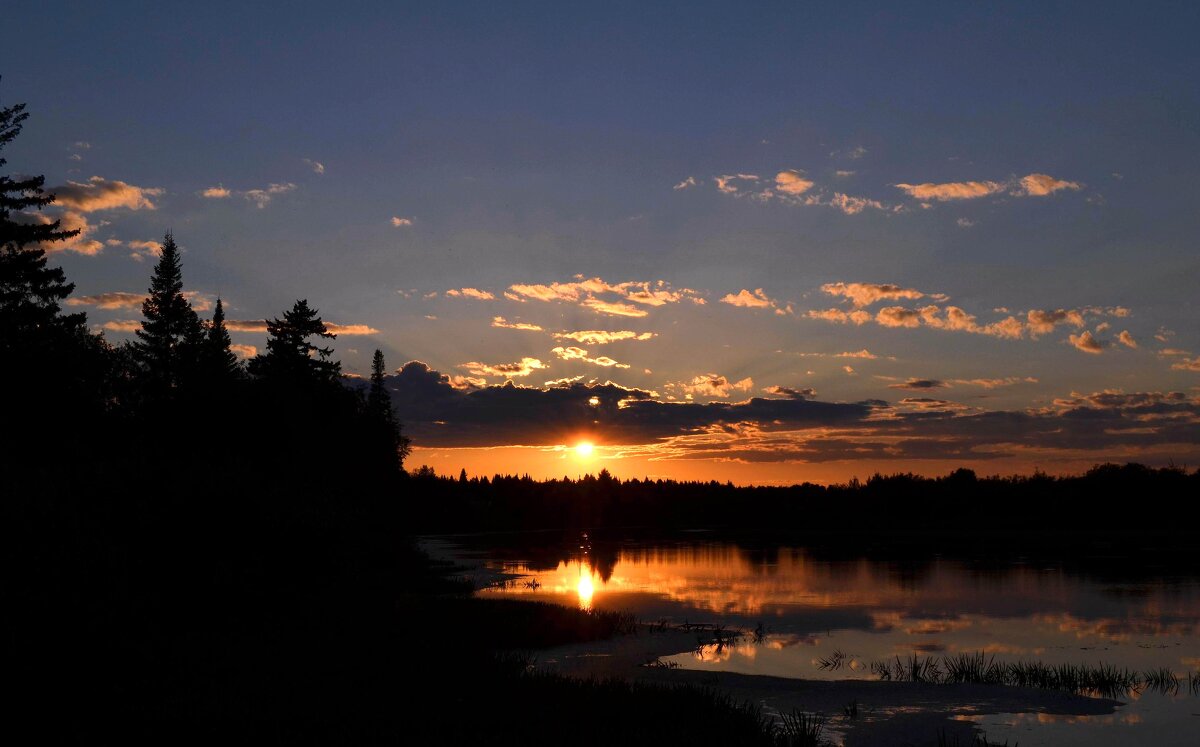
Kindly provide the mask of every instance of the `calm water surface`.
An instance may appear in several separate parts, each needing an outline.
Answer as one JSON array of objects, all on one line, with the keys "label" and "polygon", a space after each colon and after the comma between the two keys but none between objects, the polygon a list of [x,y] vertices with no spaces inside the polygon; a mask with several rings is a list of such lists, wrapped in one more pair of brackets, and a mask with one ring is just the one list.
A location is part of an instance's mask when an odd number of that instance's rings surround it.
[{"label": "calm water surface", "polygon": [[[991,739],[1020,741],[1022,745],[1122,744],[1196,745],[1200,728],[1200,696],[1189,692],[1185,676],[1200,669],[1200,581],[1196,577],[1128,571],[1108,562],[1102,572],[1063,568],[1062,564],[1016,562],[1002,565],[941,559],[897,562],[862,559],[822,559],[801,548],[701,540],[608,542],[602,549],[583,536],[568,542],[531,535],[526,543],[473,541],[453,551],[508,579],[479,593],[554,602],[589,609],[630,611],[644,621],[711,622],[750,630],[761,624],[767,633],[763,642],[700,649],[669,658],[681,667],[815,679],[874,678],[869,663],[886,658],[984,652],[1000,660],[1111,664],[1141,671],[1165,666],[1185,679],[1178,693],[1132,692],[1117,697],[1127,703],[1111,716],[1065,718],[1034,714],[978,717]],[[837,650],[847,657],[837,671],[820,667]]]}]

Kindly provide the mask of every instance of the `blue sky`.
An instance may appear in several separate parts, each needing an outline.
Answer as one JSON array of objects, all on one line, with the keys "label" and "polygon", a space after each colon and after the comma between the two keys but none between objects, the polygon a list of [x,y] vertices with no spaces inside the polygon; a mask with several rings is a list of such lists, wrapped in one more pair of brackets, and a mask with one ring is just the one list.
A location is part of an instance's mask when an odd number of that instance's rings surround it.
[{"label": "blue sky", "polygon": [[[243,4],[65,3],[22,7],[4,30],[3,102],[27,101],[33,118],[7,153],[12,170],[45,174],[75,205],[62,204],[86,230],[74,249],[54,255],[78,285],[77,298],[144,291],[153,259],[149,243],[171,228],[185,250],[185,277],[199,304],[217,294],[231,306],[230,318],[262,320],[305,296],[346,333],[336,342],[348,371],[363,371],[375,346],[395,365],[419,359],[461,388],[584,377],[654,392],[662,401],[731,401],[776,396],[765,389],[815,389],[807,398],[846,403],[875,399],[948,416],[1072,407],[1061,402],[1107,390],[1195,398],[1200,383],[1196,174],[1200,170],[1199,10],[1193,6],[1057,3],[855,4],[296,3],[273,9]],[[1118,440],[1045,459],[1200,456],[1194,433],[1150,446]],[[123,340],[136,307],[79,304],[107,336]],[[679,296],[655,305],[630,298],[636,286],[596,293],[560,285],[598,277]],[[590,330],[652,332],[653,338],[590,345],[552,334]],[[498,365],[533,359],[544,365],[521,377],[494,373]],[[556,300],[540,300],[511,288],[560,284]],[[590,298],[645,311],[643,317],[599,312]],[[808,474],[804,461],[780,460],[779,479]],[[494,317],[543,328],[541,332],[492,326]],[[261,348],[263,334],[235,333],[235,343]],[[464,287],[494,298],[446,295]],[[940,386],[896,389],[912,378]],[[834,358],[866,349],[874,358]],[[847,462],[829,475],[862,470]]]}]

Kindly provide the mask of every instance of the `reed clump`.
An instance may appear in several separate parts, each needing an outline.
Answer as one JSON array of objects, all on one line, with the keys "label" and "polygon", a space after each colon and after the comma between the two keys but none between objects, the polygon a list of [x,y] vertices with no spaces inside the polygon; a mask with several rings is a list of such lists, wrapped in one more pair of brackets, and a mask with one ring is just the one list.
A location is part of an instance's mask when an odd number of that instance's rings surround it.
[{"label": "reed clump", "polygon": [[[1039,661],[1003,662],[983,653],[963,653],[942,657],[923,657],[912,655],[904,659],[898,656],[891,660],[878,660],[871,664],[871,671],[882,680],[942,684],[989,684],[1059,690],[1085,694],[1097,694],[1111,697],[1134,691],[1147,690],[1169,694],[1178,693],[1182,679],[1168,668],[1158,668],[1142,672],[1109,664],[1050,664]],[[1192,693],[1200,692],[1200,674],[1189,675],[1189,688]]]},{"label": "reed clump", "polygon": [[825,717],[820,714],[809,714],[793,709],[791,714],[780,714],[780,723],[775,732],[775,739],[777,747],[816,747],[823,744],[822,736],[826,721]]}]

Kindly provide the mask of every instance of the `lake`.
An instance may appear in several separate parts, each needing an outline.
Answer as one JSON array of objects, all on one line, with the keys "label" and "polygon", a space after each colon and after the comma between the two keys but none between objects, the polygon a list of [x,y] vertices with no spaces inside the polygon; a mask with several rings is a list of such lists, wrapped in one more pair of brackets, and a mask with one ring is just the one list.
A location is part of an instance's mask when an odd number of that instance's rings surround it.
[{"label": "lake", "polygon": [[1200,724],[1200,697],[1189,686],[1188,675],[1200,670],[1200,581],[1193,575],[1127,563],[1117,555],[1068,562],[1026,559],[857,557],[829,549],[819,551],[773,543],[725,540],[699,531],[663,539],[637,538],[597,541],[585,535],[538,534],[436,539],[437,552],[474,565],[493,584],[479,594],[547,601],[589,609],[630,611],[645,622],[710,623],[762,633],[731,645],[710,645],[664,658],[666,666],[812,679],[879,679],[872,663],[980,652],[996,661],[1107,665],[1142,672],[1165,669],[1182,678],[1179,689],[1142,687],[1111,695],[1125,703],[1112,716],[1058,717],[1032,713],[976,716],[990,739],[1026,745],[1194,745]]}]

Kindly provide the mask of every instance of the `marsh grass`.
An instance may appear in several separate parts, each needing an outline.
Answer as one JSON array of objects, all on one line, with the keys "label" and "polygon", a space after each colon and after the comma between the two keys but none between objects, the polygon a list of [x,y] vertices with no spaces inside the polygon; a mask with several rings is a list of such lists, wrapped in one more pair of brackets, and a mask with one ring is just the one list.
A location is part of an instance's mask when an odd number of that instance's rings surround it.
[{"label": "marsh grass", "polygon": [[857,720],[859,713],[859,702],[854,700],[843,707],[843,719],[846,721],[852,721]]},{"label": "marsh grass", "polygon": [[[1169,694],[1178,692],[1181,681],[1178,675],[1165,667],[1142,672],[1103,663],[1095,665],[1066,663],[1053,665],[1038,661],[1004,663],[982,653],[965,654],[924,658],[914,655],[906,659],[882,660],[871,663],[871,671],[882,680],[944,684],[977,683],[1049,689],[1113,697],[1144,690]],[[1188,688],[1194,693],[1199,690],[1200,675],[1193,674]]]},{"label": "marsh grass", "polygon": [[822,714],[809,714],[794,709],[790,714],[780,714],[780,723],[776,730],[776,744],[782,747],[816,747],[824,743],[821,740],[826,720]]},{"label": "marsh grass", "polygon": [[[1003,744],[996,742],[988,742],[986,734],[982,733],[974,734],[971,740],[967,745],[963,745],[958,735],[954,736],[952,742],[943,729],[938,735],[937,747],[1008,747],[1007,739]],[[1019,743],[1014,743],[1013,747],[1019,747]]]}]

